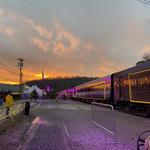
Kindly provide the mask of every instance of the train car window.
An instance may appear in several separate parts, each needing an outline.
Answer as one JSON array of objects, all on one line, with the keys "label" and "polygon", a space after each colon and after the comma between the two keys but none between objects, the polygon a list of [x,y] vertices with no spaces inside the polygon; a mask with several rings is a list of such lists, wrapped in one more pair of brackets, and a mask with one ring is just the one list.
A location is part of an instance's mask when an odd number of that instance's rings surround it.
[{"label": "train car window", "polygon": [[136,80],[136,86],[138,86],[138,80]]},{"label": "train car window", "polygon": [[150,89],[150,70],[145,70],[145,71],[134,73],[133,72],[130,76],[130,80],[131,86],[130,84],[131,88],[130,86],[131,94],[131,100],[136,101],[144,101],[148,102],[146,101],[150,102],[150,91],[149,93]]}]

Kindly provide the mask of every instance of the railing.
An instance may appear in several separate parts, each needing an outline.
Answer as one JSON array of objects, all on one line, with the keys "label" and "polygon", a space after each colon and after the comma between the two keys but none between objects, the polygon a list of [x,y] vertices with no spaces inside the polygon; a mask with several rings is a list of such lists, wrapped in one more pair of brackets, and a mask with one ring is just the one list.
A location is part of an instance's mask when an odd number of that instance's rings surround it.
[{"label": "railing", "polygon": [[0,121],[1,121],[8,117],[12,117],[18,115],[16,114],[22,113],[25,108],[25,101],[20,101],[22,102],[17,102],[12,106],[11,106],[8,114],[7,115],[7,110],[5,106],[0,106]]},{"label": "railing", "polygon": [[91,106],[92,122],[99,127],[100,127],[101,130],[110,137],[109,142],[115,142],[116,140],[116,118],[114,109],[112,105],[100,103],[93,102]]}]

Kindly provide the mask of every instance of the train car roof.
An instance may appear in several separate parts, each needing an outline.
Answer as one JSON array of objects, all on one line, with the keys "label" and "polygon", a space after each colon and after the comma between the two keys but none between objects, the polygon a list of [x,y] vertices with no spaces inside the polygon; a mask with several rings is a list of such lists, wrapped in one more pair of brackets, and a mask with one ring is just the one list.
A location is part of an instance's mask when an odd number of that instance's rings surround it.
[{"label": "train car roof", "polygon": [[108,81],[109,80],[110,82],[111,75],[109,75],[107,76],[101,77],[91,81],[85,83],[75,87],[75,89],[78,89],[89,85],[94,84],[98,82],[104,81]]},{"label": "train car roof", "polygon": [[146,62],[139,64],[135,66],[121,71],[114,73],[116,75],[122,76],[123,75],[127,75],[127,74],[141,71],[145,70],[150,69],[150,61],[146,61]]},{"label": "train car roof", "polygon": [[69,91],[73,91],[75,87],[72,88],[63,90],[64,91],[60,91],[57,93],[64,93]]}]

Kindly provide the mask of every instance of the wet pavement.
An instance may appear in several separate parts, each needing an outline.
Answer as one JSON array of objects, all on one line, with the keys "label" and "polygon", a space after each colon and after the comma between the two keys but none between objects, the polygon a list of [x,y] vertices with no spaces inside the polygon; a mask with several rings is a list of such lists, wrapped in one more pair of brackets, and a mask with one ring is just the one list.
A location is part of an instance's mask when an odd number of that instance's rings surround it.
[{"label": "wet pavement", "polygon": [[[57,102],[50,100],[48,101],[40,101],[34,104],[29,117],[25,117],[19,122],[15,125],[11,127],[4,133],[0,134],[0,150],[132,150],[136,149],[135,144],[127,142],[115,143],[114,139],[110,135],[105,133],[102,128],[93,123],[91,119],[91,105],[75,102],[67,101],[55,103]],[[127,119],[125,114],[123,114],[123,120]],[[145,119],[146,125],[149,121]]]}]

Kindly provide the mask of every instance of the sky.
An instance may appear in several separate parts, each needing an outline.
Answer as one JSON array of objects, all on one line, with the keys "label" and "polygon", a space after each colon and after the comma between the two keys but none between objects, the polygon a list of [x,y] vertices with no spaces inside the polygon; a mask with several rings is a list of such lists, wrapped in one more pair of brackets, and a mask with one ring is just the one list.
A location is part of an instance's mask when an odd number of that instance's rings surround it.
[{"label": "sky", "polygon": [[150,6],[144,6],[137,0],[60,0],[0,0],[0,83],[17,83],[19,80],[19,69],[17,66],[17,58],[25,58],[23,70],[24,81],[36,79],[40,79],[42,70],[44,69],[45,77],[70,76],[81,76],[100,77],[134,66],[137,61],[141,60],[143,55],[146,53],[150,53],[150,24],[146,23],[150,17]]}]

